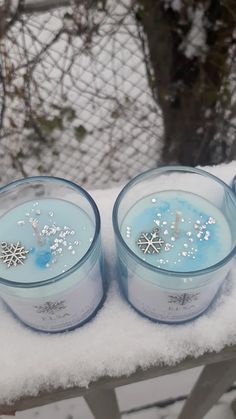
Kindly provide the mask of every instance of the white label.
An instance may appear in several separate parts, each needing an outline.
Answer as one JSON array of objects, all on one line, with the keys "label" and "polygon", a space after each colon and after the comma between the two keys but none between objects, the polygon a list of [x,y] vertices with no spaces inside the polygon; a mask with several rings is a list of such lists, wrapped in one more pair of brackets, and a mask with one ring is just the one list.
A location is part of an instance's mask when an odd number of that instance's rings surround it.
[{"label": "white label", "polygon": [[214,281],[204,286],[187,290],[172,290],[164,289],[142,280],[129,275],[128,282],[128,299],[132,305],[144,314],[153,319],[170,322],[179,322],[188,320],[197,316],[207,309],[217,292],[222,282],[222,279]]},{"label": "white label", "polygon": [[72,328],[85,320],[95,311],[103,296],[103,287],[99,263],[96,263],[96,265],[87,277],[69,290],[47,298],[21,298],[4,294],[3,299],[17,316],[25,323],[33,328],[43,331],[56,332]]}]

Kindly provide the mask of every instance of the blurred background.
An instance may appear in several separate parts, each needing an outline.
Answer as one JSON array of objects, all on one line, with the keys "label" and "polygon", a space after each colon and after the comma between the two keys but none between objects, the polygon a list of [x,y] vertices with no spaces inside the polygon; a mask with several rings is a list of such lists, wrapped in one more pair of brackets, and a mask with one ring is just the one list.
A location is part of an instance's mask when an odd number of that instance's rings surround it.
[{"label": "blurred background", "polygon": [[192,165],[218,163],[235,159],[235,39],[236,5],[234,1],[176,0],[82,0],[8,0],[0,2],[0,181],[2,185],[16,178],[34,175],[51,175],[69,178],[87,187],[108,187],[118,182],[126,181],[140,172],[164,163],[174,163]]}]

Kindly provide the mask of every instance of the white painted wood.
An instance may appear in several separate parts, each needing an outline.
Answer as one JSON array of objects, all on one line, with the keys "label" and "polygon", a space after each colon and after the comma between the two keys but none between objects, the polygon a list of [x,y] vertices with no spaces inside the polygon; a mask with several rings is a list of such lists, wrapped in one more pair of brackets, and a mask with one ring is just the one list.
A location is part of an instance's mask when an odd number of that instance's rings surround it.
[{"label": "white painted wood", "polygon": [[90,409],[93,414],[95,419],[120,419],[121,417],[115,392],[115,390],[111,389],[100,389],[102,390],[91,391],[84,397]]},{"label": "white painted wood", "polygon": [[231,408],[236,419],[236,399],[234,399],[231,403]]},{"label": "white painted wood", "polygon": [[234,382],[236,378],[236,360],[233,359],[212,364],[205,367],[184,406],[178,418],[179,419],[202,419],[204,416],[218,400],[221,396],[230,386]]}]

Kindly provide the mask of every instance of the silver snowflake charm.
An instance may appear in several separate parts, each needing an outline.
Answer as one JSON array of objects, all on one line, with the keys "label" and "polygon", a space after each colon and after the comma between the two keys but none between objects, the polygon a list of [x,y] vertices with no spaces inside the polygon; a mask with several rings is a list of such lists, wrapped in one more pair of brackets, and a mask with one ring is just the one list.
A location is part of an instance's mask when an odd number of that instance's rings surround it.
[{"label": "silver snowflake charm", "polygon": [[22,246],[20,242],[18,242],[15,244],[4,242],[2,242],[1,245],[2,249],[0,258],[7,266],[9,268],[12,266],[18,266],[16,265],[21,264],[23,265],[29,251],[28,251]]},{"label": "silver snowflake charm", "polygon": [[154,228],[151,233],[141,233],[141,234],[137,241],[137,244],[140,250],[145,254],[151,254],[160,253],[162,247],[164,243],[163,239],[159,237],[159,230],[158,228]]}]

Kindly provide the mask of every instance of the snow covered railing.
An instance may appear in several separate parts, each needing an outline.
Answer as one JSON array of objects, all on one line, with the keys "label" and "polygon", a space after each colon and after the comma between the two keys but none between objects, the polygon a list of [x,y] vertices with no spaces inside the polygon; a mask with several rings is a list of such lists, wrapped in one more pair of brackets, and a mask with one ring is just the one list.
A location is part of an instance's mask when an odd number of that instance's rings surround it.
[{"label": "snow covered railing", "polygon": [[75,386],[70,387],[66,389],[61,388],[50,390],[40,391],[38,395],[32,396],[21,397],[10,405],[4,404],[0,404],[0,414],[13,415],[18,411],[24,410],[71,398],[83,396],[85,399],[96,419],[120,419],[120,413],[115,393],[115,388],[121,386],[161,376],[178,372],[203,365],[206,365],[193,391],[185,404],[179,419],[201,419],[235,380],[236,374],[236,345],[226,347],[218,353],[215,352],[207,353],[196,358],[188,357],[176,365],[170,366],[155,366],[144,369],[138,368],[137,371],[129,376],[124,376],[117,378],[103,377],[91,384],[88,388]]}]

